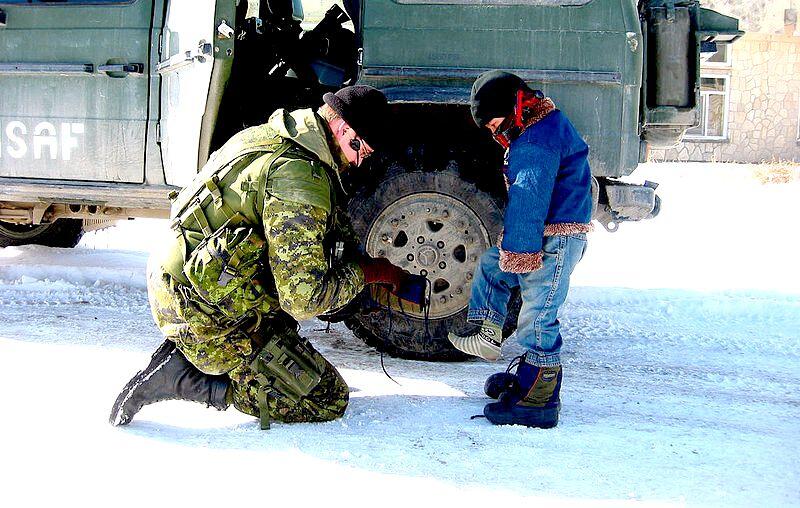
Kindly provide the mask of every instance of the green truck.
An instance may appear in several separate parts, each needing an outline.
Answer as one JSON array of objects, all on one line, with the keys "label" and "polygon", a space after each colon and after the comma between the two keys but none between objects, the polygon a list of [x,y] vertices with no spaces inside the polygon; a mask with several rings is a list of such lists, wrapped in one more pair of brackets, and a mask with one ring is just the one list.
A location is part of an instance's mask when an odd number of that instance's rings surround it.
[{"label": "green truck", "polygon": [[505,188],[499,170],[503,154],[471,121],[468,104],[471,81],[485,69],[511,70],[548,95],[564,110],[590,145],[595,220],[612,231],[623,221],[652,218],[661,206],[653,184],[621,182],[646,158],[650,147],[671,145],[700,120],[699,77],[701,58],[741,36],[737,20],[704,8],[691,0],[417,0],[0,0],[0,246],[34,243],[64,247],[75,246],[83,232],[121,218],[169,217],[170,194],[189,182],[215,149],[239,129],[263,122],[274,109],[319,106],[323,93],[355,82],[373,85],[390,97],[394,146],[352,177],[349,211],[366,250],[431,279],[431,304],[426,315],[415,309],[354,309],[344,321],[365,342],[397,356],[427,359],[459,358],[446,339],[446,331],[464,326],[472,272],[481,253],[493,244],[500,229]]}]

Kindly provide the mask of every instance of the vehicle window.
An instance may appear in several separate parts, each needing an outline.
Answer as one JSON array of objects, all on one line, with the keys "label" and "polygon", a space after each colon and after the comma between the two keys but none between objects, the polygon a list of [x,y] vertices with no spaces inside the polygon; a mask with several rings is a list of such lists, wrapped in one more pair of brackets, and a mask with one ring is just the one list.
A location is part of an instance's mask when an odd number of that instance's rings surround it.
[{"label": "vehicle window", "polygon": [[304,22],[316,25],[315,24],[319,22],[327,11],[332,5],[337,4],[341,7],[344,8],[343,2],[341,0],[337,1],[331,0],[302,0],[302,3],[304,15]]},{"label": "vehicle window", "polygon": [[137,0],[0,0],[0,5],[7,4],[28,4],[40,6],[44,5],[59,6],[67,4],[80,4],[84,5],[91,4],[132,4]]},{"label": "vehicle window", "polygon": [[[359,15],[353,9],[358,10],[358,0],[301,0],[304,15],[303,24],[304,30],[309,30],[318,24],[324,17],[326,13],[333,5],[337,5],[343,9],[350,17]],[[344,24],[345,28],[351,31],[355,31],[352,20]]]},{"label": "vehicle window", "polygon": [[421,4],[425,5],[429,4],[458,5],[521,5],[544,6],[581,6],[587,4],[594,0],[394,0],[398,3],[403,4]]}]

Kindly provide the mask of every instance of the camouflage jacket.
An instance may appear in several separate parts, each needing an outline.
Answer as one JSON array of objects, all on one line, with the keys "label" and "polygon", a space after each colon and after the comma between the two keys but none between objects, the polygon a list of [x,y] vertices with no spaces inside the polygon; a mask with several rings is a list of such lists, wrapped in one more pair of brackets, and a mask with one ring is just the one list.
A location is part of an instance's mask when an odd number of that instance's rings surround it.
[{"label": "camouflage jacket", "polygon": [[332,259],[330,248],[335,231],[351,231],[342,211],[336,206],[338,191],[341,187],[335,162],[328,144],[324,121],[308,109],[290,112],[281,109],[274,113],[266,124],[246,129],[233,137],[213,155],[192,183],[181,191],[173,203],[172,218],[177,240],[161,254],[160,266],[178,282],[183,297],[206,314],[222,313],[226,323],[236,322],[254,311],[269,312],[279,307],[298,320],[307,319],[348,304],[365,286],[363,273],[355,262]]}]

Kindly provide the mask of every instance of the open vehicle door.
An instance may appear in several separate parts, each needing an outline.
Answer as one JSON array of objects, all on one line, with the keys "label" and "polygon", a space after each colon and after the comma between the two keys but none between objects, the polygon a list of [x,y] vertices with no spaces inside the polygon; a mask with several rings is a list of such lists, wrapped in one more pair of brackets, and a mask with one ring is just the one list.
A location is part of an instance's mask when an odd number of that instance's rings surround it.
[{"label": "open vehicle door", "polygon": [[0,0],[0,149],[0,177],[130,183],[142,183],[144,179],[148,113],[148,86],[153,0]]},{"label": "open vehicle door", "polygon": [[161,45],[161,59],[156,70],[162,77],[161,100],[160,139],[166,184],[184,186],[189,183],[198,170],[206,161],[223,91],[230,74],[233,57],[235,21],[235,0],[171,0],[168,5]]}]

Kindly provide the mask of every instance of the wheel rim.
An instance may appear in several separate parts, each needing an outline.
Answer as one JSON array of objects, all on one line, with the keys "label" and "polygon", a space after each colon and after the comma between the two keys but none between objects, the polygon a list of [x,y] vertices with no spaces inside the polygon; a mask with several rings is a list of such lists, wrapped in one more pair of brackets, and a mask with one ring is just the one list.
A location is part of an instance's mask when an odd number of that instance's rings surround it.
[{"label": "wheel rim", "polygon": [[[469,289],[479,257],[490,245],[488,232],[477,214],[463,202],[448,195],[430,192],[424,192],[403,197],[386,207],[374,221],[367,236],[366,249],[371,256],[384,257],[412,273],[424,275],[432,282],[430,316],[431,320],[449,317],[463,310],[469,303]],[[424,315],[416,310],[404,309],[407,314],[420,318]]]},{"label": "wheel rim", "polygon": [[0,234],[8,238],[16,240],[29,240],[35,238],[40,235],[45,231],[51,227],[51,223],[35,225],[20,225],[2,222],[0,222]]}]

